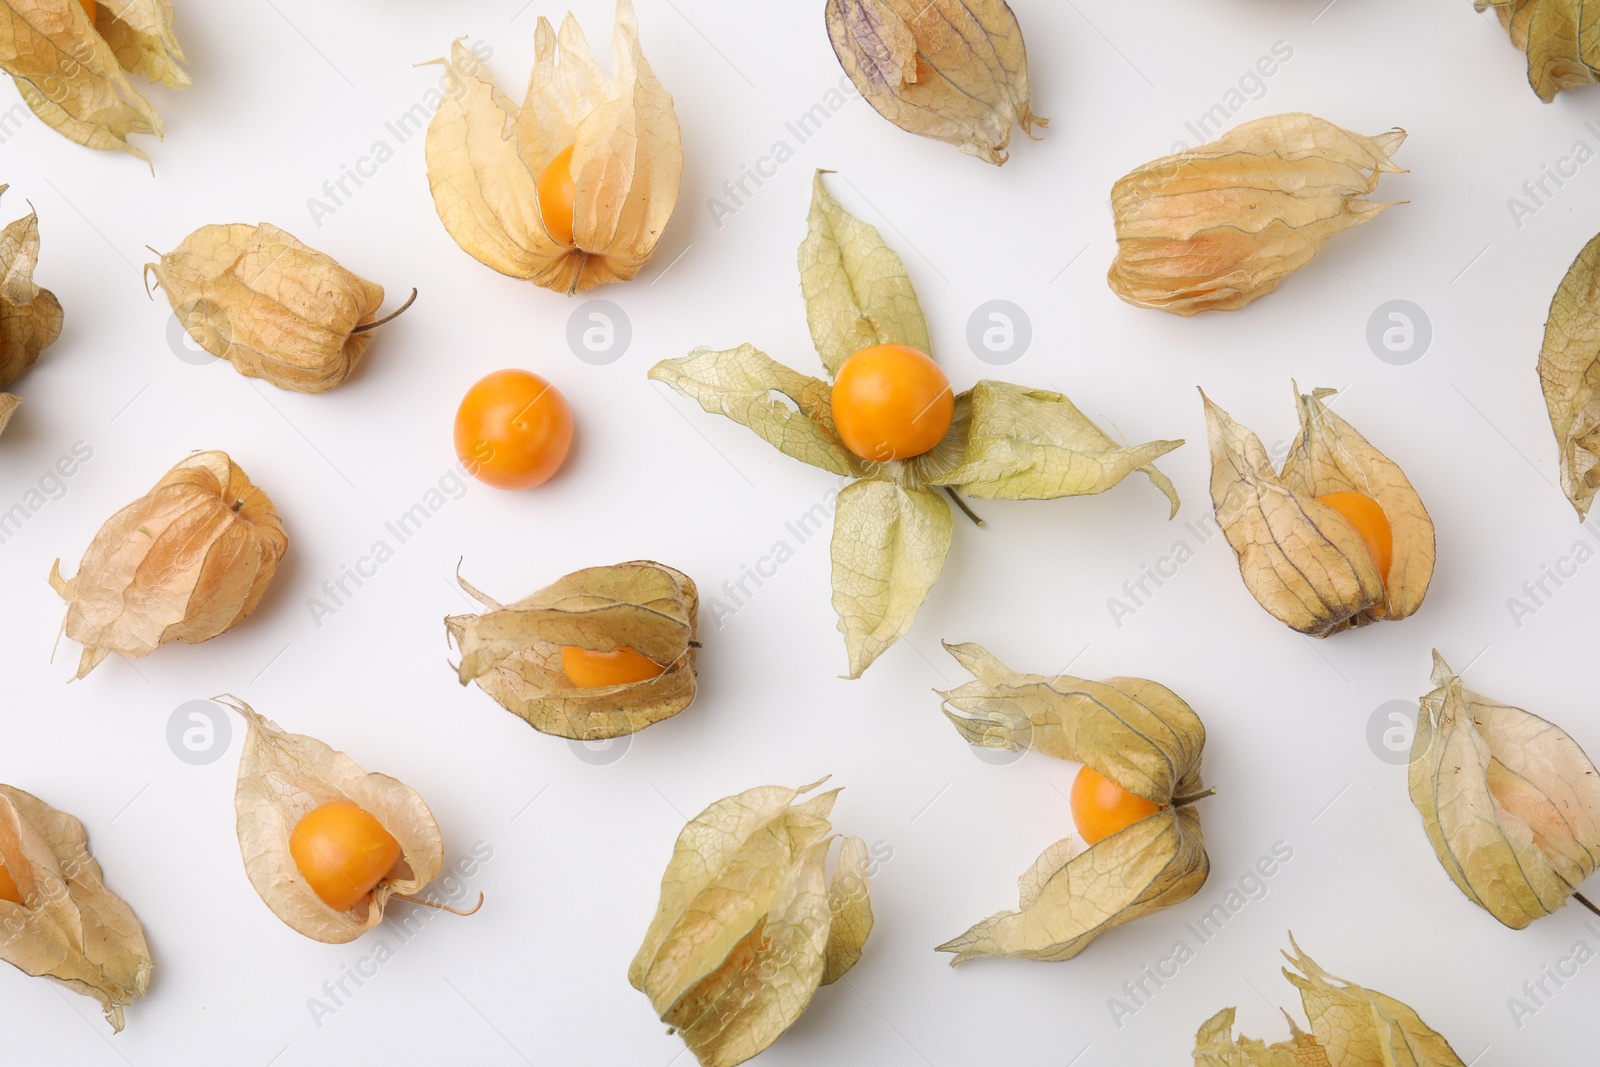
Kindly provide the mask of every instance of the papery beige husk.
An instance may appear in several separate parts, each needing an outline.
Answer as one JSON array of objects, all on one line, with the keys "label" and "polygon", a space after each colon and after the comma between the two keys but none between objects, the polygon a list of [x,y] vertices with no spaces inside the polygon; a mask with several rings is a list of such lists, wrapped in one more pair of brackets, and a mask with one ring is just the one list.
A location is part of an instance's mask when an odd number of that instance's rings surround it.
[{"label": "papery beige husk", "polygon": [[1540,381],[1557,444],[1561,483],[1564,492],[1584,521],[1600,483],[1600,235],[1587,242],[1567,272],[1551,301],[1538,366]]},{"label": "papery beige husk", "polygon": [[[288,733],[235,698],[217,698],[244,717],[249,728],[240,759],[235,799],[237,835],[246,871],[252,886],[275,915],[300,934],[327,944],[349,943],[380,924],[389,900],[416,895],[441,872],[444,857],[441,832],[428,806],[414,790],[388,775],[367,772],[347,756],[315,738]],[[346,912],[336,911],[323,902],[301,875],[290,852],[290,836],[300,819],[318,806],[348,800],[373,816],[399,843],[402,857],[365,900]]]},{"label": "papery beige husk", "polygon": [[[31,211],[27,216],[13,221],[0,231],[0,388],[8,385],[34,364],[42,351],[58,338],[63,324],[62,308],[54,294],[36,284],[33,278],[40,250],[37,215]],[[0,394],[0,433],[21,401],[12,394]],[[9,187],[0,183],[0,195]]]},{"label": "papery beige husk", "polygon": [[1056,758],[1085,764],[1133,794],[1164,808],[1079,852],[1072,837],[1053,843],[1019,880],[1020,910],[996,913],[936,950],[954,953],[952,965],[991,955],[1059,962],[1073,958],[1106,930],[1179,903],[1196,894],[1210,874],[1196,801],[1209,794],[1200,772],[1206,731],[1197,714],[1174,692],[1150,680],[1118,677],[1100,683],[1063,675],[1052,677],[1014,672],[977,644],[945,645],[975,679],[942,695],[946,715],[969,744],[1013,751],[1028,749]]},{"label": "papery beige husk", "polygon": [[1299,948],[1290,934],[1293,953],[1283,953],[1293,969],[1283,968],[1282,975],[1298,989],[1310,1032],[1305,1031],[1285,1012],[1291,1031],[1291,1040],[1268,1046],[1256,1039],[1233,1036],[1235,1008],[1225,1008],[1199,1027],[1193,1052],[1195,1067],[1467,1067],[1444,1038],[1428,1026],[1411,1007],[1383,993],[1361,987],[1326,972]]},{"label": "papery beige husk", "polygon": [[1287,114],[1243,123],[1216,141],[1147,163],[1117,181],[1111,190],[1118,251],[1107,278],[1113,291],[1126,302],[1186,316],[1209,310],[1236,310],[1276,289],[1285,277],[1311,262],[1330,238],[1377,216],[1393,204],[1368,201],[1382,173],[1401,171],[1390,159],[1407,135],[1398,128],[1371,138],[1355,134],[1308,114]]},{"label": "papery beige husk", "polygon": [[20,905],[0,900],[0,958],[30,975],[47,977],[99,1002],[114,1031],[124,1029],[124,1006],[145,995],[154,969],[141,924],[129,906],[105,886],[101,867],[89,850],[86,831],[80,821],[19,789],[0,784],[0,864],[9,872],[25,903]]},{"label": "papery beige husk", "polygon": [[1562,728],[1522,709],[1501,704],[1468,690],[1435,650],[1432,677],[1435,689],[1422,698],[1408,773],[1410,796],[1421,814],[1427,835],[1442,865],[1461,891],[1505,925],[1517,930],[1564,907],[1600,863],[1600,774],[1581,748]]},{"label": "papery beige husk", "polygon": [[[642,53],[631,0],[618,0],[613,45],[613,76],[605,74],[570,12],[557,34],[542,15],[536,25],[534,66],[523,102],[519,105],[497,89],[474,54],[456,41],[447,62],[458,85],[445,95],[429,126],[426,140],[427,170],[436,208],[448,232],[465,251],[499,272],[568,294],[634,277],[652,255],[678,200],[683,162],[681,136],[671,97],[660,85]],[[573,245],[561,244],[546,228],[538,202],[537,181],[550,162],[570,144],[575,191]]]},{"label": "papery beige husk", "polygon": [[383,287],[360,277],[278,227],[265,224],[206,225],[189,235],[177,248],[146,268],[164,291],[178,320],[194,341],[210,354],[228,360],[243,375],[262,378],[281,388],[308,393],[322,392],[346,381],[366,351],[384,295]]},{"label": "papery beige husk", "polygon": [[[1272,460],[1258,437],[1210,401],[1203,392],[1212,460],[1211,493],[1219,525],[1236,554],[1246,586],[1264,609],[1297,631],[1320,637],[1372,622],[1406,618],[1420,607],[1434,571],[1435,529],[1421,500],[1400,468],[1326,405],[1331,388],[1300,395],[1296,389],[1300,426],[1281,471],[1274,473]],[[1343,515],[1315,498],[1345,490],[1364,494],[1378,502],[1393,529],[1393,549],[1387,584],[1360,533]]]},{"label": "papery beige husk", "polygon": [[[512,604],[504,606],[458,576],[462,589],[489,609],[482,614],[450,616],[445,621],[448,635],[463,655],[457,672],[462,686],[472,682],[540,732],[585,742],[629,734],[679,713],[693,701],[696,691],[698,591],[688,575],[651,560],[579,570]],[[576,687],[566,678],[560,661],[563,645],[601,652],[632,649],[665,669],[659,676],[639,682],[605,687]]]},{"label": "papery beige husk", "polygon": [[1033,115],[1026,48],[1018,19],[1004,0],[827,0],[826,21],[835,54],[856,88],[879,113],[905,131],[938,139],[996,165],[1004,164],[1013,126],[1033,137],[1033,126],[1048,127],[1048,121]]},{"label": "papery beige husk", "polygon": [[1480,12],[1492,6],[1514,46],[1526,54],[1528,83],[1546,104],[1562,91],[1594,84],[1600,77],[1600,6],[1593,0],[1475,0],[1475,9]]},{"label": "papery beige husk", "polygon": [[823,783],[798,788],[761,787],[715,802],[692,820],[680,834],[662,882],[659,906],[629,970],[629,982],[647,995],[660,1019],[681,1036],[702,1067],[734,1067],[769,1047],[805,1010],[819,986],[840,979],[857,961],[874,923],[870,903],[868,849],[859,837],[844,838],[830,877],[826,866],[834,834],[829,819],[839,789],[800,799]]},{"label": "papery beige husk", "polygon": [[62,632],[83,647],[75,679],[84,677],[111,652],[128,659],[143,657],[168,641],[202,642],[226,632],[247,617],[262,599],[289,544],[272,500],[222,451],[195,452],[169,470],[147,494],[117,512],[99,529],[81,560],[76,578],[63,579],[56,559],[48,580],[68,606]]},{"label": "papery beige husk", "polygon": [[77,0],[0,0],[0,68],[12,76],[25,102],[41,120],[71,140],[98,150],[120,150],[146,160],[146,154],[126,140],[132,133],[162,135],[161,121],[150,104],[132,87],[124,70],[175,89],[189,85],[191,80],[179,65],[188,62],[173,32],[172,0],[99,0],[96,21],[92,21]]}]

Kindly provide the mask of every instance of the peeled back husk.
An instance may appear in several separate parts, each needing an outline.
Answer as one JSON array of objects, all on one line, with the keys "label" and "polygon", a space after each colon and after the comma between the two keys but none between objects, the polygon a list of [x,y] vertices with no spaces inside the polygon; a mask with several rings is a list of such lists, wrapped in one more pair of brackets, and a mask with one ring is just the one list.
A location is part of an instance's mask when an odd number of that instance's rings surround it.
[{"label": "peeled back husk", "polygon": [[[0,388],[8,385],[36,362],[41,352],[58,338],[63,324],[62,308],[54,294],[38,286],[33,278],[40,250],[37,214],[30,211],[28,215],[12,222],[0,231]],[[9,394],[0,394],[0,433],[20,400]],[[0,195],[9,187],[0,185]]]},{"label": "peeled back husk", "polygon": [[856,88],[882,116],[906,131],[944,141],[995,165],[1005,164],[1012,128],[1018,124],[1031,137],[1033,126],[1046,127],[1049,121],[1033,115],[1026,48],[1017,18],[1004,0],[827,0],[826,21],[835,54]]},{"label": "peeled back husk", "polygon": [[[457,576],[462,589],[489,609],[482,614],[447,617],[444,625],[463,656],[457,672],[462,686],[475,681],[482,690],[541,732],[580,741],[602,740],[632,733],[677,714],[691,703],[696,693],[696,672],[698,592],[692,579],[677,570],[650,560],[580,570],[511,605],[502,605]],[[564,645],[605,653],[629,648],[666,669],[654,678],[623,685],[584,688],[573,686],[563,672],[560,652]]]},{"label": "peeled back husk", "polygon": [[102,869],[89,850],[86,831],[80,821],[17,788],[0,784],[0,864],[9,872],[25,903],[20,905],[0,900],[0,958],[30,975],[47,977],[98,1001],[115,1032],[124,1029],[124,1006],[145,995],[154,969],[142,927],[129,906],[104,886]]},{"label": "peeled back husk", "polygon": [[[1434,527],[1421,500],[1399,467],[1325,405],[1331,388],[1297,394],[1300,429],[1279,474],[1258,437],[1201,394],[1205,406],[1212,462],[1211,493],[1218,523],[1239,561],[1241,574],[1249,591],[1268,612],[1299,632],[1320,637],[1379,620],[1404,619],[1420,607],[1433,573],[1435,554]],[[1317,498],[1337,491],[1366,494],[1381,506],[1393,533],[1393,552],[1386,583],[1370,550],[1352,522]]]},{"label": "peeled back husk", "polygon": [[1557,444],[1562,488],[1583,521],[1600,486],[1600,235],[1589,241],[1569,268],[1551,302],[1537,369]]},{"label": "peeled back husk", "polygon": [[945,645],[975,680],[943,694],[945,714],[970,745],[1015,751],[1027,748],[1058,759],[1083,763],[1133,794],[1163,806],[1162,810],[1075,854],[1071,837],[1051,845],[1019,880],[1020,910],[997,913],[936,950],[954,953],[953,965],[981,957],[1000,956],[1053,961],[1072,959],[1106,930],[1185,901],[1197,892],[1209,876],[1209,862],[1194,801],[1207,794],[1200,772],[1206,731],[1197,714],[1174,692],[1152,681],[1126,677],[1094,682],[1063,675],[1054,678],[1014,672],[977,644]]},{"label": "peeled back husk", "polygon": [[1512,44],[1526,54],[1528,82],[1541,100],[1549,104],[1559,92],[1593,84],[1600,79],[1600,14],[1593,0],[1475,0],[1475,9],[1480,12],[1492,6]]},{"label": "peeled back husk", "polygon": [[75,578],[63,579],[57,559],[48,580],[68,606],[62,632],[84,647],[75,678],[83,678],[111,652],[128,659],[143,657],[168,641],[202,642],[228,631],[251,613],[263,597],[289,544],[272,500],[222,451],[197,452],[171,468],[147,494],[117,512],[99,529],[84,555]]},{"label": "peeled back husk", "polygon": [[[309,736],[288,733],[235,698],[218,698],[246,719],[248,730],[240,760],[235,799],[237,834],[247,876],[262,900],[287,925],[304,936],[328,944],[346,944],[379,925],[390,898],[415,895],[438,875],[443,865],[443,838],[428,806],[414,790],[388,775],[366,772],[348,756]],[[337,801],[350,801],[374,817],[401,845],[401,858],[361,904],[340,913],[323,902],[301,875],[290,852],[290,835],[301,818],[319,806]]]},{"label": "peeled back husk", "polygon": [[[613,77],[602,70],[574,17],[568,13],[558,35],[542,15],[536,25],[534,66],[524,100],[518,105],[497,88],[476,56],[457,41],[447,61],[453,82],[430,123],[426,139],[427,171],[436,209],[447,230],[461,248],[496,271],[562,292],[573,293],[634,277],[651,257],[678,200],[683,162],[681,135],[671,96],[661,86],[642,53],[631,0],[618,0],[613,45]],[[536,184],[548,165],[569,145],[575,193],[572,244],[564,244],[545,227]]]},{"label": "peeled back husk", "polygon": [[161,121],[149,103],[133,88],[123,71],[136,73],[154,82],[178,89],[191,82],[179,64],[188,62],[172,29],[174,11],[171,0],[98,0],[96,21],[92,21],[78,0],[0,0],[0,68],[12,75],[24,101],[43,122],[75,142],[100,150],[120,150],[146,160],[145,153],[126,140],[129,133],[162,135]]},{"label": "peeled back husk", "polygon": [[800,800],[822,782],[799,788],[761,787],[715,802],[692,820],[680,834],[662,882],[659,906],[629,971],[629,983],[647,995],[660,1019],[679,1034],[702,1067],[734,1067],[766,1049],[802,1015],[819,986],[840,979],[858,960],[872,927],[867,848],[861,838],[845,837],[830,878],[825,867],[834,836],[829,818],[839,789]]},{"label": "peeled back husk", "polygon": [[146,268],[165,292],[175,315],[195,342],[212,355],[228,360],[243,375],[262,378],[281,388],[308,393],[322,392],[346,381],[372,341],[369,330],[384,299],[384,288],[344,269],[330,257],[303,244],[291,234],[268,224],[206,225],[188,236],[177,248]]},{"label": "peeled back husk", "polygon": [[1291,1030],[1291,1040],[1267,1046],[1257,1039],[1233,1036],[1235,1008],[1226,1008],[1202,1024],[1195,1037],[1194,1067],[1467,1067],[1444,1038],[1425,1023],[1411,1007],[1391,997],[1332,976],[1301,951],[1290,934],[1294,954],[1283,953],[1294,969],[1284,968],[1281,973],[1298,989],[1310,1032],[1304,1031],[1284,1012]]},{"label": "peeled back husk", "polygon": [[1578,744],[1561,728],[1522,709],[1501,704],[1468,690],[1435,650],[1432,678],[1436,688],[1422,698],[1408,775],[1410,796],[1421,814],[1427,835],[1442,865],[1462,892],[1505,925],[1517,930],[1564,907],[1600,863],[1600,774]]},{"label": "peeled back husk", "polygon": [[1128,303],[1187,316],[1209,310],[1235,310],[1275,290],[1288,275],[1311,262],[1331,237],[1373,219],[1393,204],[1366,201],[1382,173],[1401,171],[1390,159],[1407,135],[1398,128],[1371,138],[1355,134],[1309,114],[1287,114],[1243,123],[1216,141],[1147,163],[1117,181],[1111,191],[1118,251],[1107,278],[1113,291]]}]

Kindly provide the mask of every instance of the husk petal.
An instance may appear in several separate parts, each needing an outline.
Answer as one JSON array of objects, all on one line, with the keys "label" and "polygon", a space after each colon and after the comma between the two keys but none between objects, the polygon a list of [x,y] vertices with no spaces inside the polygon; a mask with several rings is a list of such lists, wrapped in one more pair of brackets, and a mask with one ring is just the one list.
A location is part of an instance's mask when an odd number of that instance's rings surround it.
[{"label": "husk petal", "polygon": [[[8,385],[35,363],[41,352],[58,338],[63,322],[62,308],[53,293],[38,286],[33,277],[40,251],[40,240],[36,212],[13,221],[0,231],[0,387]],[[8,186],[0,185],[0,195]]]},{"label": "husk petal", "polygon": [[1583,521],[1600,486],[1600,235],[1586,244],[1567,272],[1552,300],[1538,364],[1540,381],[1557,445],[1562,488]]}]

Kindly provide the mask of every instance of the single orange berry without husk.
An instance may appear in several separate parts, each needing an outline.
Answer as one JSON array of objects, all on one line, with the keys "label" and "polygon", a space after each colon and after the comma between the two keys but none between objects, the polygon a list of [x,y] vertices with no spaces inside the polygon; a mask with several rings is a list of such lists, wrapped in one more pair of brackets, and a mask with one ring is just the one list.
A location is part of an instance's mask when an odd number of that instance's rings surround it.
[{"label": "single orange berry without husk", "polygon": [[1340,491],[1318,497],[1317,501],[1332,508],[1353,525],[1367,546],[1386,584],[1392,560],[1393,536],[1392,528],[1387,516],[1378,502],[1368,495],[1353,491]]},{"label": "single orange berry without husk", "polygon": [[1128,792],[1087,765],[1079,771],[1070,792],[1070,804],[1075,827],[1086,843],[1092,845],[1162,810],[1164,806]]},{"label": "single orange berry without husk", "polygon": [[662,674],[666,669],[631,648],[619,648],[610,652],[602,652],[574,646],[563,646],[561,650],[562,668],[571,684],[578,688],[592,688],[636,683],[654,678]]},{"label": "single orange berry without husk", "polygon": [[0,864],[0,900],[14,904],[20,905],[24,903],[21,892],[9,870],[4,864]]},{"label": "single orange berry without husk", "polygon": [[522,370],[510,369],[492,373],[473,385],[462,400],[455,419],[454,442],[457,455],[469,473],[482,482],[503,489],[523,489],[539,485],[554,475],[566,458],[573,438],[573,414],[561,392],[540,376]]},{"label": "single orange berry without husk", "polygon": [[839,367],[832,388],[831,406],[834,422],[843,443],[855,456],[879,462],[916,457],[935,447],[949,431],[953,415],[954,398],[948,378],[932,359],[913,347],[897,344],[880,344],[856,352]]},{"label": "single orange berry without husk", "polygon": [[569,246],[573,245],[573,231],[576,189],[571,163],[574,146],[569,145],[554,157],[537,179],[537,199],[542,220],[549,234],[560,244]]},{"label": "single orange berry without husk", "polygon": [[401,858],[402,851],[398,842],[374,816],[351,801],[333,801],[317,807],[300,819],[290,836],[290,852],[297,868],[319,898],[336,911],[348,911],[366,898]]}]

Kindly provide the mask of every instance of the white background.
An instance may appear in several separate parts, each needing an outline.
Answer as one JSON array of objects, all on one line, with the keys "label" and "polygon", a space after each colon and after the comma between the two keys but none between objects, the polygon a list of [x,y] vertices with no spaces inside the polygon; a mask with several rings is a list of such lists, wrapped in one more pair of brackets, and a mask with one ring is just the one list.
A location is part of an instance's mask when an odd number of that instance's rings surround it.
[{"label": "white background", "polygon": [[[420,137],[400,146],[384,128],[438,81],[429,61],[459,35],[489,43],[500,84],[521,97],[538,1],[178,0],[195,86],[150,92],[169,136],[144,142],[156,165],[76,147],[31,119],[0,148],[6,219],[37,206],[44,243],[38,277],[66,306],[63,337],[13,389],[26,401],[0,445],[0,510],[19,500],[77,440],[94,455],[0,550],[4,728],[0,778],[83,818],[109,880],[144,921],[158,970],[115,1039],[91,1002],[0,968],[7,1052],[20,1062],[283,1065],[345,1062],[668,1065],[682,1050],[625,980],[676,832],[708,802],[751,786],[836,776],[836,827],[893,850],[872,881],[878,925],[850,981],[825,990],[762,1064],[1184,1063],[1199,1022],[1233,1003],[1247,1032],[1277,1040],[1294,992],[1276,973],[1288,929],[1331,971],[1402,998],[1483,1067],[1577,1062],[1593,1041],[1594,963],[1517,1029],[1505,1001],[1587,934],[1577,907],[1513,933],[1463,899],[1432,856],[1398,768],[1370,750],[1366,726],[1380,704],[1424,693],[1435,646],[1483,692],[1549,716],[1600,755],[1592,666],[1597,568],[1588,566],[1517,627],[1506,602],[1586,535],[1563,497],[1534,365],[1550,293],[1600,220],[1595,162],[1517,226],[1505,201],[1582,139],[1599,149],[1600,89],[1541,105],[1497,24],[1462,0],[1381,4],[1359,0],[1017,0],[1047,134],[999,169],[895,129],[856,99],[719,228],[705,203],[839,80],[818,1],[638,0],[645,50],[677,102],[688,160],[680,206],[651,266],[633,283],[600,291],[632,319],[632,348],[611,366],[581,363],[564,340],[575,301],[495,274],[455,247],[432,211]],[[813,167],[837,168],[834,192],[901,250],[928,312],[936,353],[960,388],[986,375],[1059,389],[1131,439],[1188,438],[1161,463],[1185,499],[1177,523],[1142,478],[1095,498],[983,505],[987,530],[958,522],[949,564],[907,639],[853,683],[829,603],[826,540],[812,539],[720,628],[704,616],[701,697],[608,763],[587,760],[455,682],[440,617],[464,609],[452,572],[509,601],[579,567],[648,556],[687,570],[710,599],[838,482],[645,380],[654,360],[745,341],[816,374],[794,268]],[[1065,794],[1076,767],[1033,755],[1003,766],[976,759],[941,715],[934,691],[964,681],[939,640],[979,640],[1020,670],[1151,676],[1182,693],[1208,724],[1204,821],[1214,874],[1194,901],[1107,934],[1071,963],[981,961],[954,971],[932,947],[1015,901],[1015,878],[1071,825]],[[436,812],[453,860],[485,841],[494,855],[471,882],[489,901],[475,918],[433,920],[319,1027],[307,1003],[393,930],[341,948],[311,943],[276,921],[245,880],[231,823],[236,752],[195,768],[168,750],[167,720],[183,702],[227,691],[417,788]],[[1114,249],[1106,195],[1115,177],[1169,149],[1280,40],[1294,52],[1236,119],[1304,109],[1368,134],[1401,124],[1412,133],[1379,197],[1403,201],[1246,311],[1186,320],[1121,304],[1102,280]],[[1291,381],[1344,388],[1337,409],[1406,469],[1438,524],[1438,570],[1417,616],[1316,642],[1291,633],[1252,602],[1218,537],[1132,617],[1115,626],[1106,602],[1209,513],[1200,386],[1271,445],[1294,431]],[[44,579],[57,555],[70,574],[99,523],[196,448],[225,448],[277,502],[293,544],[270,595],[246,625],[203,647],[171,646],[68,686],[77,647],[49,654],[62,609]],[[174,356],[165,299],[146,299],[137,268],[202,223],[273,221],[418,305],[378,337],[359,376],[332,394],[305,397]],[[513,495],[478,485],[447,505],[320,629],[306,603],[447,472],[453,408],[469,383],[500,366],[526,366],[555,380],[577,411],[578,444],[560,477]],[[1106,1000],[1162,954],[1278,840],[1295,853],[1268,888],[1118,1030]],[[994,297],[1015,301],[1033,320],[1032,348],[1010,367],[988,368],[966,346],[968,315]],[[1374,308],[1399,297],[1431,317],[1432,348],[1409,367],[1381,363],[1364,338]],[[399,150],[347,204],[316,226],[306,201],[383,138]],[[574,4],[592,38],[610,37],[609,2]]]}]

